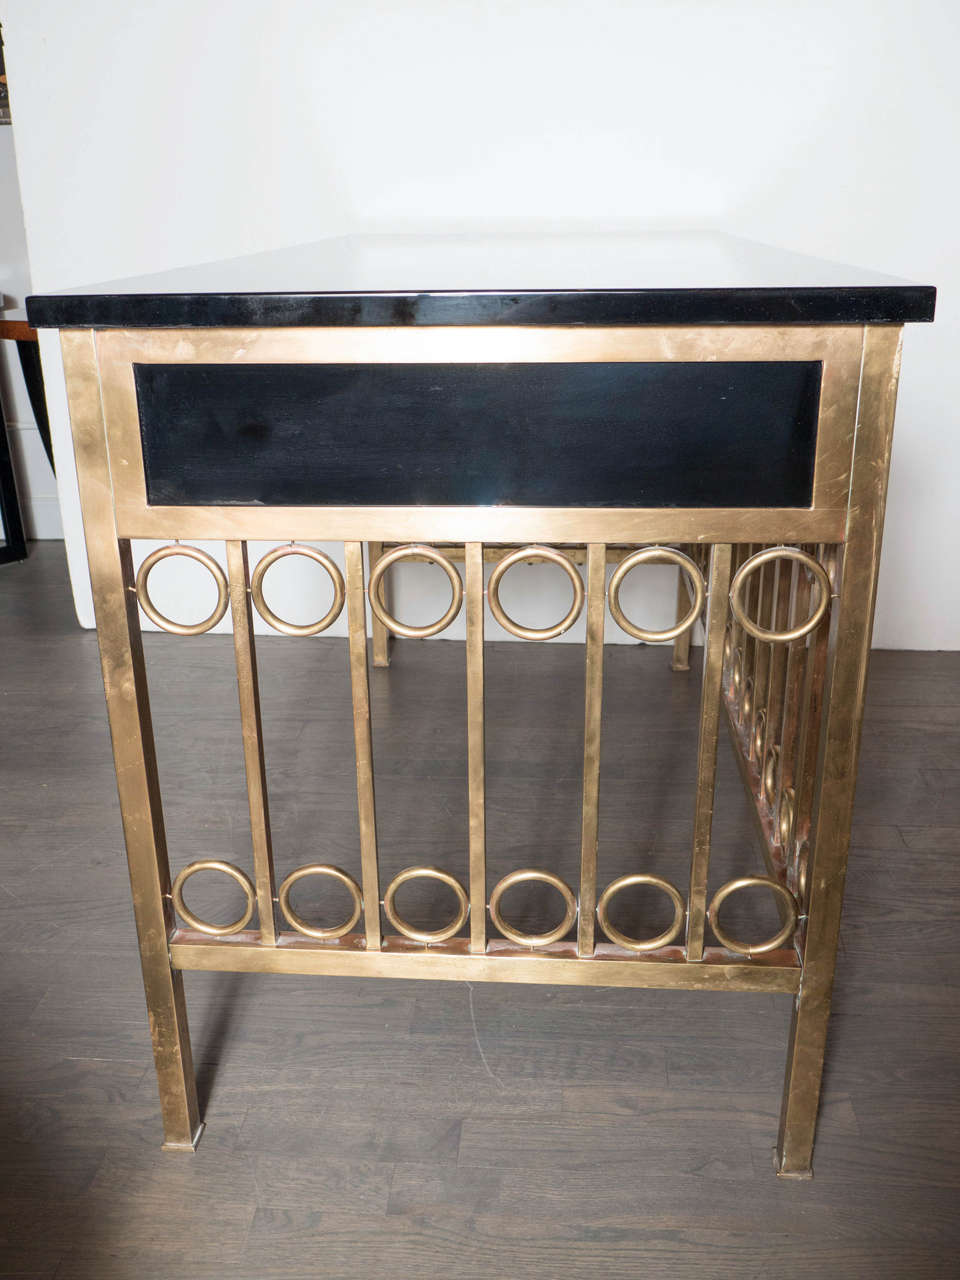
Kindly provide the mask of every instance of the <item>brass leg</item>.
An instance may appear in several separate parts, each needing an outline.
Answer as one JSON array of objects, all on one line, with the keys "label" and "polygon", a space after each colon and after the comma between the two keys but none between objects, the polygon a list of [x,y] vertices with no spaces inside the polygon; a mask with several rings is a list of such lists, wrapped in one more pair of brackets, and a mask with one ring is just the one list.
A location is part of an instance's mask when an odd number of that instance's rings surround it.
[{"label": "brass leg", "polygon": [[[390,652],[394,641],[394,637],[375,614],[371,614],[372,645],[373,665],[377,667],[390,667]],[[370,574],[383,553],[383,544],[379,542],[368,542],[368,565]],[[387,598],[386,575],[380,584],[379,595],[382,603],[392,612]]]},{"label": "brass leg", "polygon": [[130,544],[116,537],[93,333],[65,330],[62,342],[92,588],[144,982],[161,1103],[166,1150],[194,1150],[202,1132],[194,1075],[181,973],[171,967],[167,941],[174,924],[170,895],[171,889]]},{"label": "brass leg", "polygon": [[796,998],[788,1052],[787,1070],[775,1165],[781,1176],[809,1177],[818,1109],[854,796],[866,676],[871,637],[900,355],[900,328],[884,326],[865,329],[863,373],[840,589],[836,605],[825,700],[826,720],[811,841],[809,903],[801,990]]},{"label": "brass leg", "polygon": [[[693,628],[687,628],[682,634],[676,637],[673,644],[673,654],[671,668],[674,672],[686,672],[690,670],[689,661],[690,639]],[[692,606],[685,573],[681,568],[678,572],[677,603],[677,612],[676,619],[679,623],[687,614]]]}]

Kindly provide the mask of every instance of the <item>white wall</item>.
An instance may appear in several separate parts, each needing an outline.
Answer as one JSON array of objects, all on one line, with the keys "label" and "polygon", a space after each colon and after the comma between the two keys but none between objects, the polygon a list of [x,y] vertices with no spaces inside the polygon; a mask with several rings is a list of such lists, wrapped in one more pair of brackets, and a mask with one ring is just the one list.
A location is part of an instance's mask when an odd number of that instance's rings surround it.
[{"label": "white wall", "polygon": [[[0,346],[0,395],[12,453],[26,535],[32,538],[59,538],[63,536],[55,480],[33,417],[15,345],[4,341]],[[21,308],[30,290],[29,268],[17,177],[12,128],[3,125],[0,129],[0,290],[2,307],[9,310]]]},{"label": "white wall", "polygon": [[[356,230],[539,228],[587,224],[624,228],[652,223],[711,227],[941,286],[937,324],[908,329],[876,636],[880,646],[954,648],[960,643],[960,589],[943,575],[941,549],[951,537],[960,454],[956,225],[958,181],[954,159],[960,114],[956,80],[960,9],[954,0],[812,0],[792,6],[760,0],[517,0],[482,3],[477,0],[289,0],[266,8],[252,0],[170,0],[162,5],[121,0],[7,0],[2,14],[34,286],[43,290],[259,250]],[[69,529],[77,516],[65,463],[62,492]],[[54,408],[61,458],[66,454],[66,427],[59,398]],[[56,350],[47,342],[44,355],[52,377]]]}]

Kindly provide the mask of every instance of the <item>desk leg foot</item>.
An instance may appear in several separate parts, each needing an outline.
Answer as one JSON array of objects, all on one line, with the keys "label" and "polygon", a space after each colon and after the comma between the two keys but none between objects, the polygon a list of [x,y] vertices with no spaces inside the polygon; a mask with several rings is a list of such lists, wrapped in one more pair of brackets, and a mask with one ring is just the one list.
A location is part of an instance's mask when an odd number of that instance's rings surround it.
[{"label": "desk leg foot", "polygon": [[813,1169],[809,1167],[802,1170],[788,1171],[783,1168],[781,1162],[781,1154],[778,1148],[774,1148],[772,1152],[774,1169],[777,1177],[787,1180],[798,1181],[808,1181],[813,1179]]},{"label": "desk leg foot", "polygon": [[203,1134],[205,1129],[205,1124],[200,1122],[191,1140],[186,1142],[168,1141],[164,1141],[161,1149],[166,1152],[185,1153],[191,1153],[195,1152]]}]

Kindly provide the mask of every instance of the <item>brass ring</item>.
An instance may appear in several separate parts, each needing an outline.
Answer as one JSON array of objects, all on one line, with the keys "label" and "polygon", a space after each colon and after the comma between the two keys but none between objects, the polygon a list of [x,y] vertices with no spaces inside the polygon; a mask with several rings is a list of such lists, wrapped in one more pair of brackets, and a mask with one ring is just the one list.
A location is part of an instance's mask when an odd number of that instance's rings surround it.
[{"label": "brass ring", "polygon": [[[252,917],[255,905],[255,890],[248,876],[238,868],[227,862],[211,859],[194,862],[180,871],[172,885],[172,902],[177,913],[191,927],[201,932],[215,936],[231,935],[242,930]],[[235,922],[224,926],[217,925],[204,921],[195,915],[186,907],[183,897],[183,887],[187,880],[196,873],[205,870],[220,871],[234,879],[244,891],[247,901],[246,909]]]},{"label": "brass ring", "polygon": [[[799,911],[797,901],[789,889],[778,881],[767,877],[746,876],[730,881],[718,890],[709,906],[708,917],[712,931],[722,946],[729,951],[748,956],[762,954],[776,950],[789,940],[797,926]],[[729,937],[722,932],[717,920],[719,908],[725,899],[737,890],[754,886],[767,886],[782,897],[788,908],[788,919],[779,932],[769,939],[761,943],[749,944]]]},{"label": "brass ring", "polygon": [[[351,876],[335,866],[320,864],[309,864],[298,868],[288,875],[279,888],[278,900],[281,912],[289,924],[297,931],[309,937],[321,939],[336,939],[350,932],[359,920],[362,910],[362,896],[359,886]],[[348,889],[353,900],[353,909],[348,919],[341,925],[325,928],[309,924],[290,905],[290,890],[298,880],[314,875],[335,878]]]},{"label": "brass ring", "polygon": [[796,895],[802,910],[806,905],[807,897],[809,862],[809,845],[807,841],[803,841],[797,851],[794,876],[795,880]]},{"label": "brass ring", "polygon": [[[413,940],[425,943],[441,942],[454,936],[466,921],[469,913],[469,901],[465,890],[458,880],[449,873],[438,868],[426,867],[409,867],[399,873],[389,885],[384,895],[383,903],[384,911],[388,919],[401,934]],[[394,907],[395,894],[402,884],[414,878],[428,878],[438,880],[454,890],[459,902],[457,914],[451,923],[437,930],[418,930],[406,923]]]},{"label": "brass ring", "polygon": [[[508,874],[496,885],[490,896],[489,909],[491,920],[504,936],[510,940],[521,945],[533,947],[545,946],[564,937],[572,926],[577,916],[577,902],[572,890],[560,877],[552,873],[533,869],[521,869]],[[502,918],[499,907],[500,900],[504,892],[515,884],[532,880],[543,882],[557,889],[565,901],[565,912],[562,922],[552,930],[542,934],[527,934],[506,925]]]},{"label": "brass ring", "polygon": [[[256,609],[268,624],[278,631],[293,636],[311,636],[324,631],[338,618],[343,608],[345,597],[344,581],[338,566],[329,556],[315,548],[299,544],[290,544],[278,547],[266,554],[257,564],[251,578],[251,596]],[[282,619],[272,611],[266,603],[263,591],[263,579],[267,570],[278,560],[289,555],[296,555],[311,559],[320,564],[327,572],[333,584],[334,599],[330,610],[317,622],[303,625],[293,624]]]},{"label": "brass ring", "polygon": [[[831,589],[829,578],[825,569],[814,557],[796,548],[780,546],[763,549],[744,562],[734,576],[730,590],[730,607],[735,619],[748,634],[763,642],[788,643],[802,638],[815,629],[825,614],[830,603]],[[803,623],[790,630],[782,631],[766,630],[747,617],[743,606],[742,597],[747,577],[763,564],[781,559],[793,560],[804,566],[813,574],[819,589],[819,598],[817,606],[812,615]]]},{"label": "brass ring", "polygon": [[738,694],[743,682],[743,667],[744,659],[743,650],[740,646],[734,650],[731,674],[731,682],[734,693]]},{"label": "brass ring", "polygon": [[[539,545],[531,545],[514,551],[495,564],[489,579],[487,593],[490,610],[496,620],[505,631],[521,639],[540,641],[552,639],[564,633],[576,622],[583,608],[585,593],[582,579],[571,559],[557,549]],[[567,575],[572,585],[574,596],[570,609],[563,619],[554,626],[540,629],[522,626],[511,619],[500,604],[499,591],[501,579],[510,567],[524,560],[540,560],[558,565]]]},{"label": "brass ring", "polygon": [[752,741],[754,758],[759,761],[762,755],[765,725],[765,712],[761,709],[757,714],[754,723]]},{"label": "brass ring", "polygon": [[773,744],[768,751],[763,770],[762,783],[763,794],[768,804],[772,807],[775,803],[779,768],[779,761],[780,753],[779,746]]},{"label": "brass ring", "polygon": [[[685,904],[679,890],[668,881],[655,875],[638,873],[621,877],[610,884],[602,894],[596,908],[598,921],[603,932],[614,942],[624,948],[637,952],[653,951],[666,946],[674,940],[682,929],[685,915]],[[611,925],[607,916],[607,908],[612,898],[623,888],[639,884],[649,884],[661,889],[670,897],[674,906],[674,920],[667,930],[649,940],[638,940],[624,934]]]},{"label": "brass ring", "polygon": [[[648,546],[630,553],[618,564],[612,576],[608,589],[608,599],[610,611],[616,622],[626,633],[639,640],[651,643],[671,641],[683,634],[694,625],[703,609],[706,591],[703,577],[695,562],[686,554],[670,547]],[[688,614],[673,627],[660,631],[653,631],[638,627],[627,619],[620,605],[619,596],[623,580],[634,567],[645,562],[676,564],[685,574],[691,587],[692,606]]]},{"label": "brass ring", "polygon": [[[444,555],[428,545],[409,544],[395,548],[378,559],[370,575],[368,586],[368,595],[372,611],[383,625],[393,633],[403,637],[416,639],[430,637],[444,630],[456,617],[461,607],[463,596],[463,586],[460,576],[452,562]],[[450,606],[439,620],[426,626],[413,626],[402,623],[389,613],[379,598],[379,587],[385,571],[393,564],[404,559],[428,560],[443,569],[451,585],[452,597]]]},{"label": "brass ring", "polygon": [[[137,574],[135,590],[140,607],[148,618],[164,631],[183,636],[193,636],[205,633],[218,623],[224,616],[229,602],[229,591],[226,577],[222,568],[213,557],[198,548],[187,545],[173,544],[155,550],[144,559]],[[163,559],[178,555],[193,559],[208,569],[215,581],[218,593],[217,603],[212,613],[204,620],[195,624],[183,624],[172,621],[158,611],[149,594],[148,579],[153,568]]]},{"label": "brass ring", "polygon": [[742,721],[748,722],[752,719],[754,683],[752,678],[748,677],[743,686],[743,691],[740,706],[740,717]]},{"label": "brass ring", "polygon": [[785,850],[789,849],[793,835],[795,816],[795,793],[793,787],[785,787],[781,795],[778,819],[778,829],[781,847]]}]

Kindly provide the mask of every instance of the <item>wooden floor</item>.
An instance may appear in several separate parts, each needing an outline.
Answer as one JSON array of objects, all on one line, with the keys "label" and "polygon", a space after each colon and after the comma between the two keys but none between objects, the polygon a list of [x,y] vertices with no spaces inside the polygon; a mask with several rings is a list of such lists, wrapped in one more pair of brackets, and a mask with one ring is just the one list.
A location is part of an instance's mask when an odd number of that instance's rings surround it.
[{"label": "wooden floor", "polygon": [[[188,974],[188,1001],[208,1130],[196,1156],[163,1155],[95,641],[75,625],[61,544],[36,545],[27,564],[0,569],[0,1125],[0,1276],[254,1279],[579,1278],[940,1277],[960,1275],[957,921],[960,897],[960,654],[877,653],[874,659],[829,1062],[813,1182],[778,1182],[771,1165],[789,1011],[786,997]],[[491,876],[532,861],[575,875],[583,656],[577,646],[490,645],[488,676]],[[638,865],[684,882],[698,674],[672,675],[663,649],[608,648],[600,882]],[[371,673],[384,864],[429,861],[464,872],[463,646],[403,642],[390,671]],[[282,873],[309,859],[358,866],[344,642],[275,638],[260,643],[276,848]],[[173,865],[219,853],[250,867],[230,639],[151,636],[146,639]],[[756,866],[750,824],[730,754],[723,743],[713,883]],[[513,909],[533,923],[546,908],[533,896]],[[409,901],[426,918],[443,904]]]}]

